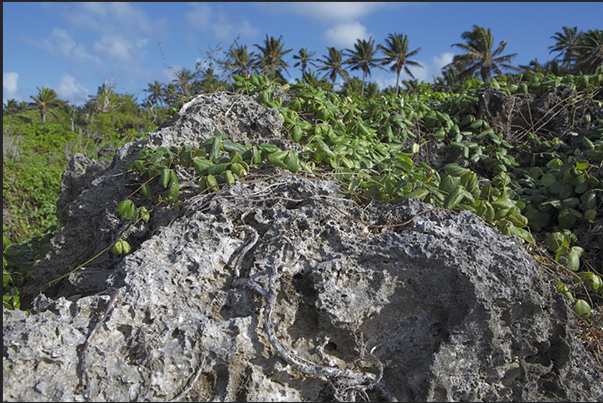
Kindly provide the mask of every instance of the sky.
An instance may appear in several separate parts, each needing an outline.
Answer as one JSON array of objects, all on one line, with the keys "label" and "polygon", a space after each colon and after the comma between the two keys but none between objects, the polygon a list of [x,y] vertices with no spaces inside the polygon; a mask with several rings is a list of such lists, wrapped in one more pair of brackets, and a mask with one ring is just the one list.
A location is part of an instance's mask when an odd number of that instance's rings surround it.
[{"label": "sky", "polygon": [[[3,2],[3,104],[9,99],[30,102],[30,96],[38,94],[37,88],[53,88],[60,98],[76,105],[82,105],[105,83],[115,85],[115,92],[132,94],[141,102],[146,98],[149,83],[157,81],[168,85],[174,78],[174,71],[184,68],[194,71],[197,63],[208,64],[207,52],[218,47],[226,51],[235,40],[257,53],[267,37],[281,38],[285,49],[293,49],[283,58],[289,66],[284,76],[292,83],[302,75],[293,58],[303,47],[315,52],[314,58],[323,58],[328,54],[327,47],[352,50],[358,39],[374,39],[376,44],[383,44],[390,33],[408,35],[410,50],[422,48],[412,59],[424,67],[411,69],[416,79],[431,82],[441,74],[441,68],[452,61],[453,56],[464,52],[453,44],[465,42],[460,36],[475,25],[491,29],[495,49],[504,39],[508,42],[502,55],[518,53],[511,63],[516,66],[525,65],[536,58],[542,65],[557,56],[548,48],[556,43],[552,37],[566,26],[585,31],[603,28],[603,2],[421,2],[417,3],[387,2],[270,2],[214,2],[202,3],[180,2],[56,3]],[[367,80],[378,84],[380,89],[396,85],[396,75],[392,71],[373,68]],[[350,71],[351,76],[362,78],[362,71]],[[401,81],[411,77],[402,73]],[[215,56],[225,56],[219,50]]]}]

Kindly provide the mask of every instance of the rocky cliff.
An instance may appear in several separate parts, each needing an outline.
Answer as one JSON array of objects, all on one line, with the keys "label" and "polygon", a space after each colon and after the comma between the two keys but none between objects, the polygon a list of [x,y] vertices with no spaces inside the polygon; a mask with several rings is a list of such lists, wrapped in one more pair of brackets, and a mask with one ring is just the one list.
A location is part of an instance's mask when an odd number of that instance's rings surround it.
[{"label": "rocky cliff", "polygon": [[[251,179],[210,194],[199,194],[195,181],[181,189],[181,206],[157,208],[148,222],[142,221],[127,234],[133,253],[121,258],[105,250],[125,229],[115,208],[139,186],[126,166],[145,146],[198,146],[219,130],[234,141],[246,144],[269,143],[293,149],[297,146],[281,136],[282,121],[279,114],[256,103],[252,98],[219,93],[195,98],[172,120],[142,141],[120,147],[108,168],[77,154],[65,173],[59,203],[64,227],[53,240],[51,252],[37,265],[24,302],[33,308],[28,316],[24,311],[3,310],[3,400],[8,401],[147,401],[312,401],[364,399],[409,401],[510,400],[600,400],[603,395],[603,371],[574,335],[572,311],[567,302],[545,281],[536,263],[516,239],[499,233],[470,212],[455,213],[410,199],[398,204],[372,203],[365,207],[340,197],[336,183],[273,168],[256,171]],[[177,171],[181,183],[187,183],[186,172]]]}]

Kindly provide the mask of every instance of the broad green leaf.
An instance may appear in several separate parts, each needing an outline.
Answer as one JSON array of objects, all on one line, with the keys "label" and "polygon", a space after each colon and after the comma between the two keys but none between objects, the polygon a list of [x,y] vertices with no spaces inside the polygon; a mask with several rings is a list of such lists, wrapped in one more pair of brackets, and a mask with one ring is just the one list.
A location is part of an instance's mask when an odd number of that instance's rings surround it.
[{"label": "broad green leaf", "polygon": [[131,200],[127,199],[125,200],[124,200],[118,204],[117,209],[118,213],[123,216],[123,215],[127,213],[128,210],[133,203]]},{"label": "broad green leaf", "polygon": [[150,218],[150,214],[148,208],[144,206],[143,206],[139,208],[139,214],[142,220],[146,222],[148,222]]},{"label": "broad green leaf", "polygon": [[151,188],[148,183],[145,183],[141,188],[141,193],[142,193],[144,197],[151,201],[152,201],[152,192]]},{"label": "broad green leaf", "polygon": [[421,189],[417,189],[405,195],[407,197],[415,197],[421,200],[430,193],[428,189],[422,188]]},{"label": "broad green leaf", "polygon": [[563,245],[565,238],[563,234],[559,232],[554,232],[549,235],[549,236],[547,240],[549,249],[554,252],[557,252]]},{"label": "broad green leaf", "polygon": [[460,186],[460,178],[455,176],[453,176],[446,174],[442,179],[440,182],[439,189],[443,191],[443,192],[450,193]]},{"label": "broad green leaf", "polygon": [[576,161],[576,166],[578,169],[583,171],[587,169],[588,167],[588,161]]},{"label": "broad green leaf", "polygon": [[448,163],[444,168],[446,173],[451,176],[460,177],[466,173],[471,171],[467,168],[464,168],[460,166],[456,163]]},{"label": "broad green leaf", "polygon": [[171,181],[171,184],[169,192],[169,198],[173,201],[177,199],[178,194],[179,190],[179,186],[177,178],[176,179]]},{"label": "broad green leaf", "polygon": [[203,158],[194,158],[192,162],[192,163],[196,170],[199,175],[206,175],[208,171],[208,169],[214,166],[215,165],[213,162]]},{"label": "broad green leaf", "polygon": [[299,158],[298,153],[297,151],[288,151],[287,155],[285,156],[284,163],[289,170],[293,172],[296,172],[300,170]]},{"label": "broad green leaf", "polygon": [[214,137],[209,155],[209,159],[215,162],[218,158],[222,147],[222,140],[220,137],[216,136],[217,137]]},{"label": "broad green leaf", "polygon": [[453,208],[460,203],[463,199],[465,195],[465,192],[463,187],[459,186],[455,189],[445,198],[444,203],[444,207],[449,208]]},{"label": "broad green leaf", "polygon": [[556,178],[552,174],[548,174],[543,175],[541,179],[542,184],[546,187],[552,187],[556,182]]},{"label": "broad green leaf", "polygon": [[551,160],[546,164],[547,168],[551,168],[549,169],[556,168],[561,168],[563,165],[563,161],[560,159],[558,158],[554,158],[556,159]]},{"label": "broad green leaf", "polygon": [[510,209],[514,207],[515,206],[513,202],[509,199],[505,197],[501,197],[493,201],[492,204],[495,208],[501,208]]},{"label": "broad green leaf", "polygon": [[160,179],[161,185],[165,188],[167,188],[169,184],[170,178],[170,172],[173,170],[166,168],[161,171],[161,174]]}]

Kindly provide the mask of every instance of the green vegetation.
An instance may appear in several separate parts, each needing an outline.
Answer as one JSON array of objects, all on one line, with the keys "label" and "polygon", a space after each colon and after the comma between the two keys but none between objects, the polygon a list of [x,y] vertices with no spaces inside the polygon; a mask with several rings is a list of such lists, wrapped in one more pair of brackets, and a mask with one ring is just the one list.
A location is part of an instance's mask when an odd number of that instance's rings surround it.
[{"label": "green vegetation", "polygon": [[[159,203],[178,203],[179,185],[174,169],[176,165],[189,170],[199,182],[199,192],[212,192],[241,180],[254,169],[271,166],[332,179],[341,183],[342,196],[354,198],[361,202],[376,199],[394,203],[408,197],[414,197],[442,208],[471,210],[504,234],[516,236],[530,244],[546,243],[555,256],[548,266],[574,273],[572,287],[561,288],[580,315],[590,316],[591,304],[599,303],[603,298],[600,275],[579,265],[586,248],[571,243],[578,243],[577,234],[603,223],[600,211],[603,195],[598,176],[603,158],[603,119],[593,122],[587,111],[601,109],[603,102],[594,99],[594,95],[603,81],[603,67],[596,75],[573,77],[537,76],[513,83],[504,76],[485,82],[470,80],[455,94],[434,92],[431,85],[420,85],[416,94],[401,96],[387,94],[365,100],[359,96],[330,93],[300,81],[287,89],[291,99],[286,105],[276,94],[277,84],[264,76],[234,77],[236,92],[255,96],[260,103],[278,110],[283,118],[285,132],[302,146],[302,151],[282,150],[273,145],[246,146],[230,142],[221,132],[197,148],[146,148],[130,167],[141,175],[140,191],[149,204],[138,208],[130,198],[119,204],[118,211],[124,220],[135,221],[147,216]],[[517,102],[527,97],[531,88],[538,92],[553,90],[562,85],[577,89],[576,96],[565,105],[574,117],[573,127],[583,133],[571,132],[566,137],[553,137],[545,130],[533,130],[533,123],[506,140],[504,132],[511,127],[478,114],[478,92],[485,88],[496,88]],[[436,143],[442,143],[455,152],[457,161],[435,169],[428,164],[426,151]],[[152,195],[149,184],[153,180],[160,181],[167,194]],[[573,295],[582,293],[586,289],[591,303]],[[560,264],[563,257],[568,261],[567,268]],[[576,110],[582,110],[582,116],[576,116]],[[526,166],[517,161],[529,161]]]},{"label": "green vegetation", "polygon": [[[209,53],[213,66],[177,72],[175,80],[167,86],[156,81],[145,90],[149,95],[141,107],[131,95],[116,95],[106,83],[83,107],[53,106],[45,125],[38,111],[24,110],[14,101],[4,107],[4,207],[10,211],[10,221],[4,223],[4,306],[19,308],[18,293],[33,263],[43,256],[59,222],[54,215],[60,176],[68,159],[76,152],[87,152],[93,159],[104,145],[118,146],[154,129],[193,95],[224,89],[234,96],[249,94],[268,107],[277,109],[284,119],[284,133],[303,148],[301,152],[284,150],[272,145],[245,146],[230,142],[221,132],[197,148],[146,148],[129,168],[140,175],[140,197],[121,201],[117,211],[124,221],[148,220],[155,207],[165,202],[176,207],[183,201],[174,168],[178,166],[193,173],[200,192],[212,192],[242,180],[257,170],[270,165],[301,174],[333,179],[341,184],[342,195],[363,202],[374,199],[395,203],[412,196],[441,208],[472,211],[503,233],[520,238],[582,318],[600,321],[603,289],[596,262],[603,258],[599,249],[582,241],[601,233],[603,192],[600,181],[603,156],[603,124],[601,92],[603,69],[592,50],[599,31],[558,33],[556,50],[564,56],[560,65],[553,61],[542,67],[536,61],[519,69],[506,65],[513,55],[501,56],[505,41],[493,52],[491,31],[478,27],[463,34],[468,52],[455,60],[433,84],[412,80],[380,92],[376,84],[364,82],[372,67],[387,67],[399,77],[420,49],[409,51],[408,38],[402,34],[390,35],[384,47],[372,41],[358,41],[353,51],[330,48],[322,59],[312,59],[314,53],[304,48],[294,58],[303,72],[303,79],[286,86],[281,71],[289,66],[281,58],[287,53],[281,39],[267,38],[259,56],[234,42],[222,59],[216,57],[219,48]],[[511,105],[528,105],[535,97],[551,91],[571,92],[539,118],[526,113],[521,123],[507,121],[480,110],[479,94],[486,88],[498,89]],[[557,116],[567,116],[570,132],[556,134],[545,125]],[[116,256],[132,252],[123,233],[112,247]],[[453,162],[440,166],[434,163],[434,154],[443,148]],[[345,65],[363,71],[363,80],[350,76]],[[150,183],[158,180],[164,193],[152,194]],[[213,72],[214,65],[226,73],[228,83]],[[333,91],[337,77],[346,80],[340,91]],[[314,66],[325,75],[321,77],[307,67]],[[503,75],[500,67],[520,73]],[[590,61],[600,64],[592,70]],[[376,56],[381,49],[386,57]],[[564,73],[553,74],[555,68]]]},{"label": "green vegetation", "polygon": [[54,90],[53,90],[46,87],[42,89],[38,88],[39,94],[36,96],[30,96],[35,101],[30,104],[30,109],[39,109],[41,116],[42,124],[45,124],[46,120],[46,116],[49,111],[57,120],[61,121],[60,117],[56,113],[53,109],[59,107],[63,105],[65,101],[59,100]]},{"label": "green vegetation", "polygon": [[499,66],[516,71],[521,69],[512,66],[508,64],[517,54],[500,56],[506,46],[506,41],[502,41],[497,49],[492,51],[494,39],[490,30],[485,28],[474,25],[473,30],[464,32],[461,36],[467,42],[466,44],[460,43],[452,45],[467,51],[467,53],[455,56],[451,64],[444,67],[455,67],[459,69],[461,77],[474,77],[477,71],[483,81],[490,80],[493,71],[498,75],[502,75],[502,71]]},{"label": "green vegetation", "polygon": [[391,63],[390,69],[392,72],[396,72],[396,90],[395,94],[398,95],[399,91],[399,78],[402,70],[415,80],[415,77],[409,69],[408,66],[412,66],[423,67],[418,63],[408,59],[414,56],[419,52],[421,48],[418,48],[412,51],[408,51],[408,36],[401,34],[390,34],[386,40],[386,45],[383,50],[385,55],[384,62],[386,65]]},{"label": "green vegetation", "polygon": [[18,290],[27,282],[27,274],[34,263],[45,255],[49,248],[49,241],[56,233],[60,224],[56,212],[56,207],[62,174],[69,159],[76,153],[85,153],[92,158],[99,158],[99,152],[108,147],[118,147],[132,140],[141,133],[145,133],[157,127],[153,122],[165,116],[165,111],[158,113],[140,106],[130,94],[121,95],[114,93],[111,86],[105,84],[99,88],[98,94],[81,107],[72,106],[57,98],[53,90],[47,88],[39,89],[39,93],[29,105],[20,105],[14,101],[5,103],[3,121],[3,289],[4,306],[19,308]]}]

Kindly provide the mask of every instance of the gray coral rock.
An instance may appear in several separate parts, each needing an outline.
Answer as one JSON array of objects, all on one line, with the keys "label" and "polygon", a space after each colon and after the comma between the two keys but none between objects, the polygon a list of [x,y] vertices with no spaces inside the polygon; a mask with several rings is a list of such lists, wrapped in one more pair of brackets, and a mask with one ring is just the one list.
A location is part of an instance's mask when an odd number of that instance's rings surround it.
[{"label": "gray coral rock", "polygon": [[[3,400],[8,401],[145,401],[320,401],[350,398],[409,401],[512,400],[600,400],[603,393],[603,371],[574,335],[572,307],[543,279],[540,271],[518,240],[500,234],[469,212],[454,213],[409,199],[396,205],[374,203],[363,209],[350,200],[339,198],[336,183],[266,170],[264,180],[238,184],[213,194],[190,196],[177,214],[170,210],[157,211],[157,220],[138,230],[134,252],[119,260],[107,256],[103,277],[82,274],[79,282],[69,279],[70,287],[59,288],[51,299],[42,294],[33,301],[30,316],[21,311],[3,310]],[[109,240],[122,230],[115,211],[116,202],[126,194],[127,175],[114,176],[143,144],[130,144],[118,150],[112,166],[69,204],[70,218],[62,231],[65,244],[57,243],[44,264],[64,263],[59,247],[71,248],[80,225],[75,220],[79,210],[86,210],[100,229]],[[382,378],[380,384],[368,383],[346,390],[346,380],[309,375],[292,368],[271,343],[264,324],[266,301],[256,290],[236,284],[235,267],[243,278],[253,280],[264,291],[270,291],[269,272],[278,267],[275,280],[276,304],[273,314],[275,335],[290,355],[307,366],[337,367]],[[97,292],[70,302],[68,292],[89,293]],[[240,218],[259,235],[256,243],[248,243],[253,235]],[[192,140],[183,132],[178,136],[182,144]],[[222,111],[232,103],[220,101]]]}]

